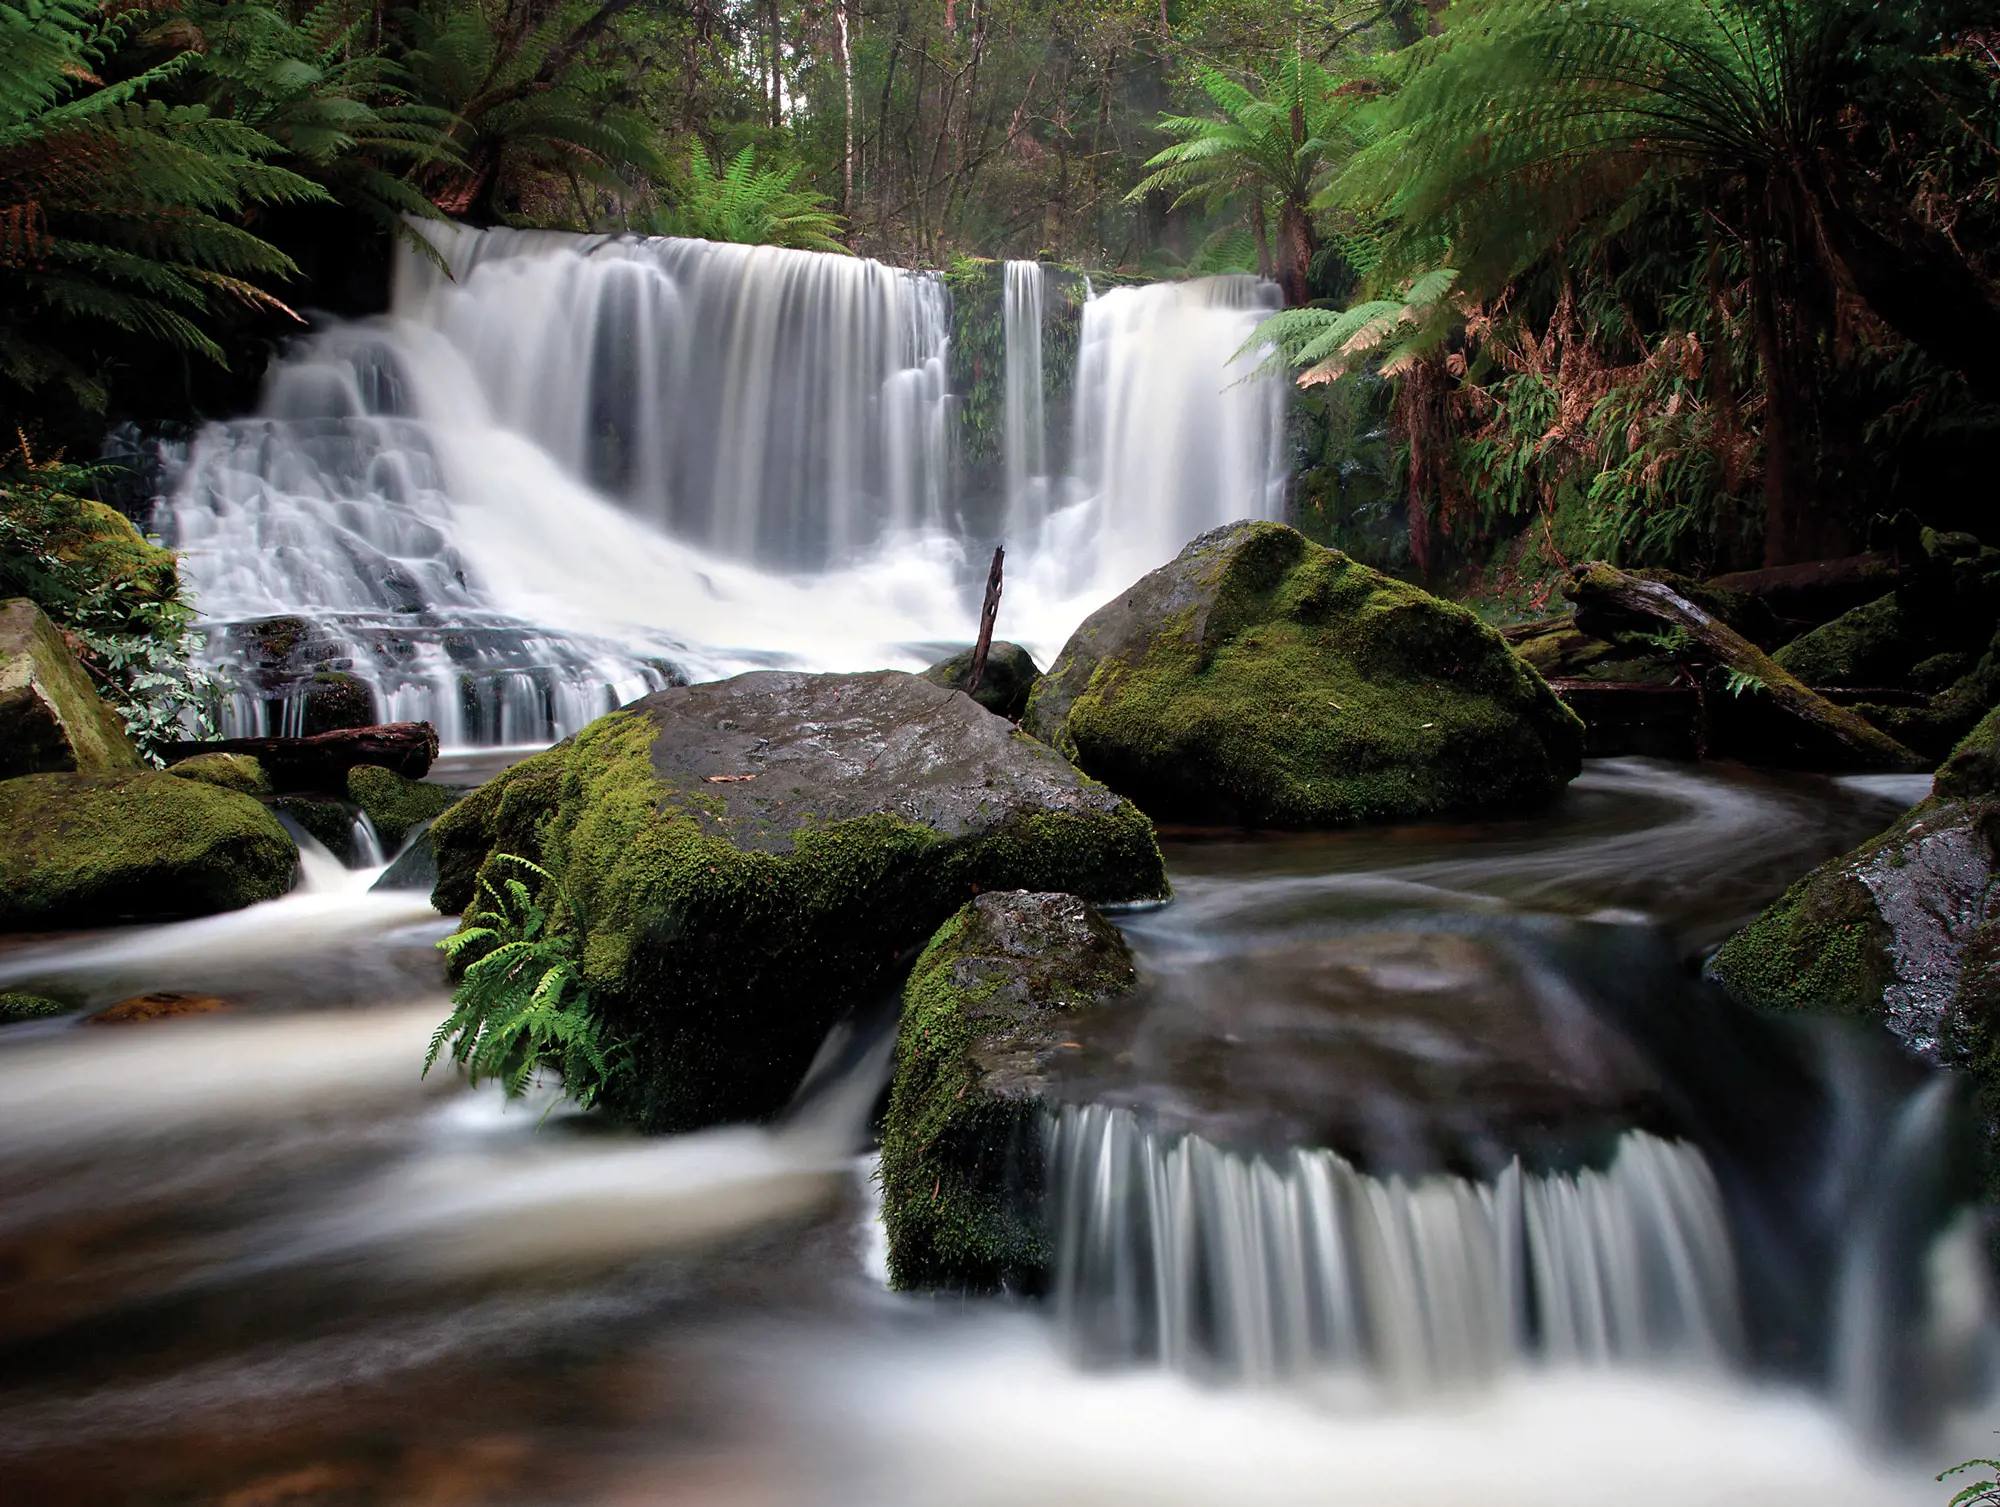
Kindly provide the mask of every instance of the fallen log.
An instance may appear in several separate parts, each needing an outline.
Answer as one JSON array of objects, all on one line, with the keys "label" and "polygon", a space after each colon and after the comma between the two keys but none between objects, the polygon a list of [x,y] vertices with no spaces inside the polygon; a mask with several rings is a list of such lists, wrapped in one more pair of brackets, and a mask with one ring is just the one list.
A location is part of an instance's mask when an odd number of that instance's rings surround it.
[{"label": "fallen log", "polygon": [[1710,578],[1708,585],[1762,599],[1779,617],[1804,626],[1818,626],[1906,584],[1914,573],[1892,556],[1880,552],[1722,575]]},{"label": "fallen log", "polygon": [[429,722],[405,722],[337,730],[306,737],[265,737],[175,742],[164,751],[169,764],[201,754],[232,752],[257,758],[276,791],[344,790],[347,771],[361,764],[380,765],[413,780],[427,774],[439,752],[438,733]]},{"label": "fallen log", "polygon": [[1916,770],[1929,767],[1927,762],[1853,712],[1833,704],[1797,680],[1750,641],[1662,583],[1643,579],[1600,562],[1577,565],[1564,594],[1577,606],[1579,625],[1647,625],[1684,635],[1688,647],[1675,655],[1683,661],[1705,662],[1734,673],[1734,694],[1762,696],[1801,736],[1802,753],[1813,762],[1866,770]]},{"label": "fallen log", "polygon": [[1556,677],[1546,683],[1584,721],[1586,757],[1611,757],[1637,755],[1684,761],[1701,758],[1707,742],[1700,690],[1691,683],[1620,682]]}]

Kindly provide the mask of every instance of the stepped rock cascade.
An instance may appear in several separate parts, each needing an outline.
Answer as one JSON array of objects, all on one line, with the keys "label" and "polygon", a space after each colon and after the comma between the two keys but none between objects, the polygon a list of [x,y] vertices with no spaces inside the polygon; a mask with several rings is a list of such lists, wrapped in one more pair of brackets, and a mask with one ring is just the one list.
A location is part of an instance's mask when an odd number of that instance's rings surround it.
[{"label": "stepped rock cascade", "polygon": [[[945,373],[952,307],[940,279],[852,257],[692,241],[423,227],[447,268],[405,248],[390,316],[327,326],[272,367],[259,412],[162,447],[152,526],[184,559],[222,690],[224,735],[294,734],[353,720],[429,720],[448,746],[546,743],[675,678],[706,678],[752,668],[916,668],[973,635],[984,553],[957,518]],[[1237,358],[1270,296],[1249,277],[1110,291],[1084,308],[1076,389],[1077,462],[1052,481],[1041,392],[1041,268],[1014,263],[1007,271],[1009,477],[1019,477],[1010,553],[1008,631],[1049,656],[1086,612],[1209,525],[1280,509],[1282,387]]]},{"label": "stepped rock cascade", "polygon": [[1530,1174],[1514,1162],[1490,1183],[1449,1176],[1373,1178],[1328,1150],[1298,1149],[1277,1157],[1239,1155],[1197,1136],[1158,1137],[1127,1110],[1065,1107],[1051,1132],[1050,1161],[1059,1304],[1075,1344],[1091,1359],[1144,1360],[1224,1378],[1267,1382],[1317,1371],[1366,1371],[1391,1393],[1410,1394],[1472,1385],[1523,1363],[1722,1362],[1738,1349],[1737,1277],[1721,1195],[1702,1155],[1690,1146],[1630,1131],[1605,1170]]},{"label": "stepped rock cascade", "polygon": [[1050,499],[1042,340],[1044,279],[1042,266],[1032,261],[1008,261],[1004,266],[1003,321],[1005,376],[1003,411],[1003,453],[1005,473],[1007,532],[1018,537],[1031,533],[1046,519]]}]

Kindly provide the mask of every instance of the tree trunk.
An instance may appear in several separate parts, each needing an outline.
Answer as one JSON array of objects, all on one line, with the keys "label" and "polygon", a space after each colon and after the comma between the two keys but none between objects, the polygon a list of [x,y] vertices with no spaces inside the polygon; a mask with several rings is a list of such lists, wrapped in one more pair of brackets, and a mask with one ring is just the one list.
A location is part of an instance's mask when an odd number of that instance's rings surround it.
[{"label": "tree trunk", "polygon": [[1564,594],[1577,605],[1579,630],[1599,636],[1627,625],[1661,625],[1685,634],[1709,661],[1748,679],[1740,694],[1767,696],[1775,708],[1796,724],[1818,761],[1869,770],[1916,770],[1929,767],[1924,760],[1850,710],[1835,705],[1802,684],[1755,645],[1664,584],[1628,574],[1600,561],[1578,566]]},{"label": "tree trunk", "polygon": [[429,771],[439,751],[438,733],[428,721],[378,725],[333,731],[308,737],[271,737],[175,742],[164,751],[169,764],[205,753],[242,753],[257,758],[278,791],[313,790],[342,791],[348,770],[363,764],[379,765],[415,780]]},{"label": "tree trunk", "polygon": [[1278,277],[1287,308],[1303,307],[1308,301],[1310,294],[1309,282],[1311,262],[1317,246],[1310,219],[1304,205],[1288,198],[1282,205],[1279,229],[1278,262]]}]

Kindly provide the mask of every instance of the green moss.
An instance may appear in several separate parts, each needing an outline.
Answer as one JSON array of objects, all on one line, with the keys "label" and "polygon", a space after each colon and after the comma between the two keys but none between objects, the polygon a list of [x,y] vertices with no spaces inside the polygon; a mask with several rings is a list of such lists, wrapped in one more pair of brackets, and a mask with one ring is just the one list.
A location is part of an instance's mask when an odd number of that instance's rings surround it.
[{"label": "green moss", "polygon": [[141,760],[119,716],[107,705],[53,622],[32,600],[17,598],[0,605],[0,778],[22,774],[76,770],[100,774],[141,768]]},{"label": "green moss", "polygon": [[1764,1009],[1839,1014],[1868,1020],[1878,1017],[1888,970],[1885,930],[1859,880],[1816,874],[1796,884],[1746,928],[1732,936],[1708,966],[1711,976],[1740,1002]]},{"label": "green moss", "polygon": [[280,824],[260,803],[246,795],[162,773],[110,775],[43,774],[0,782],[0,827],[9,837],[0,848],[0,929],[23,929],[102,924],[123,919],[208,914],[276,897],[291,888],[298,852]]},{"label": "green moss", "polygon": [[198,781],[260,798],[272,795],[271,783],[260,762],[250,755],[226,753],[199,754],[173,764],[168,771],[177,777]]},{"label": "green moss", "polygon": [[372,693],[366,682],[351,674],[338,671],[322,671],[312,676],[305,689],[302,731],[307,735],[372,725],[376,720]]},{"label": "green moss", "polygon": [[955,839],[916,822],[881,813],[794,830],[789,852],[746,851],[734,844],[721,817],[655,775],[650,755],[657,729],[643,714],[615,713],[469,796],[432,827],[441,876],[433,899],[441,910],[461,910],[488,855],[514,851],[559,871],[590,919],[582,966],[600,1006],[636,1053],[631,1091],[610,1107],[642,1126],[663,1130],[769,1113],[782,1103],[845,1000],[873,984],[971,895],[993,889],[1048,888],[1104,899],[1135,897],[1135,886],[1164,893],[1165,880],[1149,822],[1126,805],[1113,818],[1047,813],[1016,821],[995,835]]},{"label": "green moss", "polygon": [[55,1016],[66,1012],[70,1007],[59,1001],[38,995],[14,992],[0,992],[0,1024],[12,1024]]},{"label": "green moss", "polygon": [[[1024,714],[1030,694],[1040,673],[1028,651],[1018,645],[996,640],[991,644],[979,687],[971,693],[976,701],[994,714],[1017,721]],[[967,649],[925,669],[921,674],[930,683],[956,689],[961,687],[970,673],[974,649]]]},{"label": "green moss", "polygon": [[1089,623],[1035,692],[1026,726],[1053,737],[1061,752],[1157,817],[1304,826],[1530,804],[1551,798],[1580,767],[1583,726],[1529,667],[1472,614],[1309,542],[1290,529],[1267,524],[1238,527],[1203,561],[1198,540],[1168,572],[1193,573],[1186,602],[1161,621],[1147,620],[1149,602],[1129,608],[1138,625],[1122,640],[1113,626],[1079,690],[1077,669],[1089,655]]},{"label": "green moss", "polygon": [[1875,686],[1904,684],[1919,659],[1928,657],[1926,643],[1909,620],[1897,596],[1892,593],[1851,610],[1790,642],[1773,655],[1774,660],[1808,686]]},{"label": "green moss", "polygon": [[378,765],[358,765],[349,770],[346,782],[348,797],[368,815],[386,852],[394,855],[414,827],[440,816],[460,800],[462,792],[448,787],[412,780]]}]

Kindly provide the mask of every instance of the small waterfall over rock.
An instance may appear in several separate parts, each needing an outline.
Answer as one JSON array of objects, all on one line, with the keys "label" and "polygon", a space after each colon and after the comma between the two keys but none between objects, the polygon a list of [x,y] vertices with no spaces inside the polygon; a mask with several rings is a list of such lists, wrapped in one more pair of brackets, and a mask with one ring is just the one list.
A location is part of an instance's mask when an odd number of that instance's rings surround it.
[{"label": "small waterfall over rock", "polygon": [[1003,451],[1007,533],[1020,538],[1039,528],[1049,512],[1049,487],[1042,331],[1044,315],[1042,266],[1032,261],[1008,261],[1004,268],[1003,319],[1005,378],[1003,421]]},{"label": "small waterfall over rock", "polygon": [[[163,448],[152,527],[180,551],[224,689],[224,733],[302,733],[371,720],[429,719],[448,746],[545,743],[668,681],[778,664],[814,669],[915,668],[973,634],[985,530],[961,522],[951,461],[950,300],[938,278],[852,257],[690,241],[425,227],[447,268],[405,249],[390,317],[328,326],[272,367],[260,411]],[[1109,291],[1082,309],[1068,475],[1054,480],[1042,379],[1042,268],[1022,262],[1005,268],[1007,463],[1014,515],[1005,631],[1049,658],[1083,615],[1208,526],[1280,510],[1282,386],[1235,359],[1271,296],[1248,277]]]},{"label": "small waterfall over rock", "polygon": [[1534,1173],[1514,1163],[1489,1183],[1448,1176],[1370,1178],[1330,1151],[1299,1148],[1278,1156],[1244,1156],[1194,1136],[1158,1136],[1123,1109],[1065,1107],[1052,1130],[1049,1161],[1058,1304],[1076,1344],[1089,1359],[1150,1361],[1219,1378],[1266,1381],[1324,1371],[1366,1374],[1395,1394],[1474,1384],[1524,1362],[1722,1361],[1738,1348],[1737,1280],[1723,1202],[1702,1154],[1688,1145],[1630,1131],[1604,1170]]}]

